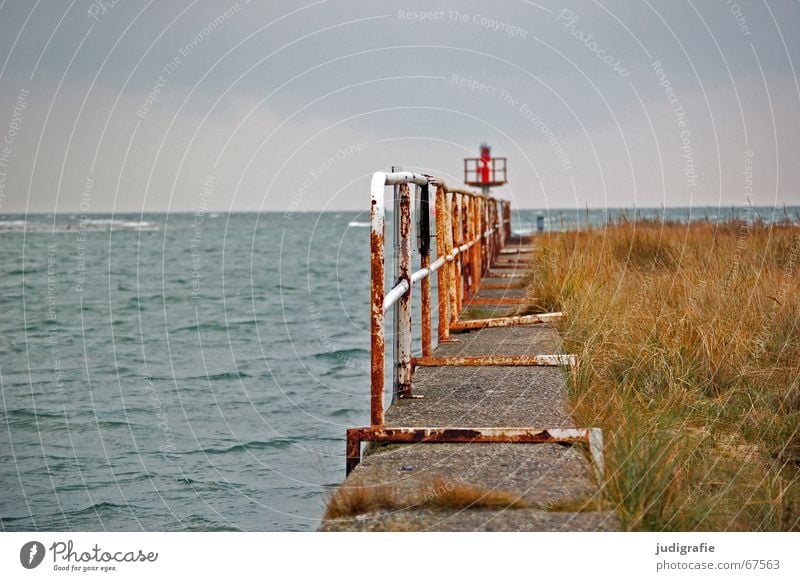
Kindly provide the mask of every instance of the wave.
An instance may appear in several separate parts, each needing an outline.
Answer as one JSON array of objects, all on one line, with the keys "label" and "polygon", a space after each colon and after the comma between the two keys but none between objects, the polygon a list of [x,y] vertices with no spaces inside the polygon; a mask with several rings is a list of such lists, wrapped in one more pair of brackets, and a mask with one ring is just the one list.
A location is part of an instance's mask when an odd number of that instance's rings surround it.
[{"label": "wave", "polygon": [[[103,489],[121,484],[127,485],[141,481],[154,480],[158,479],[159,475],[153,472],[127,473],[122,474],[115,472],[115,479],[100,483],[90,483],[78,482],[74,484],[56,485],[56,493],[77,492],[84,492]],[[130,474],[131,478],[125,478],[126,474]]]},{"label": "wave", "polygon": [[11,409],[4,412],[0,417],[5,417],[9,419],[43,419],[54,418],[61,419],[65,416],[61,413],[34,411],[23,409]]},{"label": "wave", "polygon": [[177,477],[176,479],[178,483],[187,485],[193,489],[201,487],[215,489],[240,489],[246,486],[243,484],[227,481],[204,481],[191,478],[187,476]]},{"label": "wave", "polygon": [[145,221],[127,220],[115,219],[97,218],[99,219],[88,219],[81,222],[82,225],[103,226],[117,226],[129,228],[140,228],[157,226],[157,223]]},{"label": "wave", "polygon": [[170,333],[174,333],[186,331],[204,331],[202,332],[218,331],[222,332],[227,331],[231,331],[256,325],[257,321],[254,319],[246,319],[248,320],[236,321],[227,321],[229,322],[219,321],[205,322],[198,325],[194,324],[169,329]]},{"label": "wave", "polygon": [[185,452],[182,454],[199,454],[197,453],[216,455],[234,452],[244,452],[253,450],[274,449],[286,449],[298,442],[298,439],[290,437],[278,438],[271,440],[260,440],[237,444],[224,448],[217,448],[213,447],[207,448],[202,448]]},{"label": "wave", "polygon": [[121,223],[121,226],[131,228],[137,228],[135,229],[144,228],[150,228],[155,226],[155,224],[151,222],[143,221],[127,221]]},{"label": "wave", "polygon": [[179,521],[167,526],[164,530],[171,531],[181,532],[190,531],[212,532],[235,531],[241,531],[242,529],[227,522],[224,523],[208,519],[198,515],[193,515],[185,517],[181,516]]},{"label": "wave", "polygon": [[184,378],[187,380],[209,380],[213,381],[220,380],[226,380],[248,378],[252,377],[252,376],[242,371],[230,371],[226,372],[220,372],[220,373],[195,376]]},{"label": "wave", "polygon": [[369,227],[372,225],[368,222],[367,222],[352,221],[348,223],[348,227],[356,227],[360,228]]},{"label": "wave", "polygon": [[329,351],[325,351],[313,354],[311,358],[315,360],[338,362],[345,365],[356,365],[361,362],[368,362],[370,357],[370,350],[359,348],[348,349]]},{"label": "wave", "polygon": [[95,426],[102,428],[131,428],[135,425],[123,420],[102,420],[97,422],[96,422]]},{"label": "wave", "polygon": [[363,413],[363,410],[357,410],[349,408],[342,408],[333,411],[328,414],[329,416],[334,417],[347,417],[351,416],[355,414]]},{"label": "wave", "polygon": [[121,504],[103,501],[101,502],[95,503],[85,508],[69,511],[65,511],[65,516],[78,516],[98,512],[117,512],[121,510],[129,511],[136,507],[129,504]]}]

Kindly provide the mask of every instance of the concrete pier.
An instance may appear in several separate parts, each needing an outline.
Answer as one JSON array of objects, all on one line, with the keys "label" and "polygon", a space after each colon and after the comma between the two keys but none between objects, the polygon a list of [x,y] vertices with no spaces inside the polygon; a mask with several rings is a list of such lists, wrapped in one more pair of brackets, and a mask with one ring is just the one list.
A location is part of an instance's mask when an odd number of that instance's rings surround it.
[{"label": "concrete pier", "polygon": [[[393,505],[324,521],[321,531],[576,531],[619,530],[619,523],[613,513],[604,509],[586,448],[583,444],[461,443],[381,444],[368,444],[363,459],[334,495],[360,488],[368,494],[388,487],[393,493]],[[385,412],[386,427],[418,426],[439,427],[464,426],[578,428],[569,413],[567,373],[562,367],[512,366],[448,367],[418,367],[413,374],[413,393],[424,398],[398,400]],[[432,354],[437,357],[466,356],[525,356],[563,353],[558,329],[549,324],[481,329],[453,334],[450,341],[439,345]],[[525,275],[532,256],[531,238],[514,238],[489,271],[500,276],[484,278],[481,284],[492,288],[478,291],[477,299],[525,298],[524,278],[507,275]],[[481,508],[426,503],[426,496],[465,486],[488,495],[499,492],[521,500],[517,505]],[[520,307],[481,301],[478,308],[465,301],[462,319],[477,315],[481,318],[514,315]]]}]

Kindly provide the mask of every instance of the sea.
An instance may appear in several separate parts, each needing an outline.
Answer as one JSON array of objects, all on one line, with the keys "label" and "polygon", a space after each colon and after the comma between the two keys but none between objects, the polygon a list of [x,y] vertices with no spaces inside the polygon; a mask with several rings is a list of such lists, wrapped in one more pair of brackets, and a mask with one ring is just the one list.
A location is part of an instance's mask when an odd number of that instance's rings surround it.
[{"label": "sea", "polygon": [[[98,215],[0,215],[0,530],[115,531],[310,531],[318,528],[327,498],[344,478],[344,430],[369,424],[369,226],[367,213],[198,213]],[[664,208],[521,211],[513,213],[514,232],[537,233],[537,217],[545,232],[597,226],[619,219],[724,220],[732,216],[766,221],[798,220],[800,208]]]}]

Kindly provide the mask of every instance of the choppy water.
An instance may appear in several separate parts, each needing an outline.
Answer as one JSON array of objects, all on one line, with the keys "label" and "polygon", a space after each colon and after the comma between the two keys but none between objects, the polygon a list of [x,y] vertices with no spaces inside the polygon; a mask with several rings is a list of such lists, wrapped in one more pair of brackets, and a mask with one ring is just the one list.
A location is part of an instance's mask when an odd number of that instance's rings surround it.
[{"label": "choppy water", "polygon": [[[314,530],[318,525],[326,495],[343,477],[344,429],[368,423],[368,232],[364,213],[317,214],[148,215],[100,216],[0,216],[0,465],[0,525],[3,530]],[[604,223],[607,211],[549,213],[545,226],[552,229]],[[698,219],[724,217],[729,210],[674,209],[666,217]],[[515,216],[515,230],[535,229],[536,211]],[[757,210],[764,219],[773,219],[772,209]],[[662,210],[640,210],[641,215],[659,216]]]}]

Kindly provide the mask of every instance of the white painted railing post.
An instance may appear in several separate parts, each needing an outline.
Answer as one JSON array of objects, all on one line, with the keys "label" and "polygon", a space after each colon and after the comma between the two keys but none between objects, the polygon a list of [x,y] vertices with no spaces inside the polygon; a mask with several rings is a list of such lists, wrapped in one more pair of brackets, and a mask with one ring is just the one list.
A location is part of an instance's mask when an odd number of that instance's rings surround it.
[{"label": "white painted railing post", "polygon": [[397,361],[398,373],[397,397],[403,398],[410,394],[412,374],[411,360],[412,340],[412,312],[411,308],[412,286],[410,275],[411,271],[411,249],[412,245],[411,228],[411,200],[410,189],[408,183],[404,183],[399,186],[399,221],[399,278],[398,283],[404,281],[408,282],[408,290],[399,300],[396,307],[398,311],[398,343],[399,349]]}]

